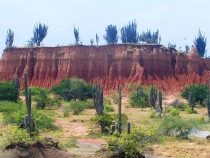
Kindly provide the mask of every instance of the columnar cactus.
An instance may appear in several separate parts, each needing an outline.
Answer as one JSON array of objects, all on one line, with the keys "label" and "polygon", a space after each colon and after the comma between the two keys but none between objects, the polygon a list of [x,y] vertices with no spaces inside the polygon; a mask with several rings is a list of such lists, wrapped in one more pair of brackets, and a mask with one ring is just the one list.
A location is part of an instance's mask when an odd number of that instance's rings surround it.
[{"label": "columnar cactus", "polygon": [[26,124],[25,124],[28,128],[29,133],[31,134],[32,131],[33,133],[35,129],[35,125],[32,119],[31,118],[31,88],[28,89],[27,82],[27,73],[24,73],[24,80],[25,94],[25,98],[27,111],[27,115],[25,119]]},{"label": "columnar cactus", "polygon": [[190,89],[189,94],[189,99],[188,97],[189,106],[191,106],[193,112],[195,104],[195,99],[194,99],[192,91]]},{"label": "columnar cactus", "polygon": [[156,87],[152,85],[150,89],[150,105],[154,108],[155,108],[155,104],[157,100],[158,93],[157,92],[157,88]]},{"label": "columnar cactus", "polygon": [[101,86],[98,84],[96,84],[95,91],[93,89],[93,92],[92,92],[94,104],[97,114],[100,115],[102,114],[104,109],[103,100],[103,86]]},{"label": "columnar cactus", "polygon": [[[142,96],[143,98],[144,92],[142,87],[140,87],[139,91],[137,88],[137,98],[138,100],[141,99]],[[142,111],[144,106],[142,103]]]},{"label": "columnar cactus", "polygon": [[206,83],[207,87],[207,103],[206,101],[207,105],[208,112],[209,122],[210,120],[210,88],[209,90],[210,86],[209,88],[210,80],[207,80],[207,85]]},{"label": "columnar cactus", "polygon": [[159,104],[161,112],[162,114],[162,108],[163,110],[162,103],[162,91],[159,91]]},{"label": "columnar cactus", "polygon": [[119,89],[119,95],[118,108],[118,132],[121,133],[122,131],[122,122],[121,109],[121,102],[122,98],[121,94],[122,88],[120,84]]}]

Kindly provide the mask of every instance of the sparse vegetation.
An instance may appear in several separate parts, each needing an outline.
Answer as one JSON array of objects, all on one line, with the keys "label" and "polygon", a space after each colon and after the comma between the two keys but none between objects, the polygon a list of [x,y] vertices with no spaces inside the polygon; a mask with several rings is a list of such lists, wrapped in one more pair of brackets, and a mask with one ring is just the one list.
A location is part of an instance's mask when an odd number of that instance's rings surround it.
[{"label": "sparse vegetation", "polygon": [[106,34],[103,36],[107,44],[117,44],[118,40],[118,33],[116,25],[108,25],[105,31],[106,31]]},{"label": "sparse vegetation", "polygon": [[33,34],[33,39],[32,37],[29,43],[29,45],[34,45],[34,43],[38,46],[40,46],[41,43],[46,36],[48,31],[48,26],[44,24],[38,23],[40,24],[36,24],[34,27]]},{"label": "sparse vegetation", "polygon": [[6,48],[12,48],[13,46],[14,37],[14,33],[10,28],[7,32],[6,40],[5,45],[6,43]]}]

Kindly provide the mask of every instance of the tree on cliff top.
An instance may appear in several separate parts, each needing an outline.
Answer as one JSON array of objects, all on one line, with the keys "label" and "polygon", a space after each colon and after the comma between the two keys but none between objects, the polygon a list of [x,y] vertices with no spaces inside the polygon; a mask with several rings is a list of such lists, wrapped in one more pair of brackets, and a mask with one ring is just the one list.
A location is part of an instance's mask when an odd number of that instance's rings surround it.
[{"label": "tree on cliff top", "polygon": [[6,43],[6,48],[12,48],[13,43],[14,39],[14,33],[10,28],[7,32],[6,40],[5,45]]},{"label": "tree on cliff top", "polygon": [[204,57],[205,54],[207,50],[206,49],[207,38],[203,35],[202,34],[200,30],[200,28],[197,36],[198,37],[195,37],[194,43],[196,50],[200,56]]},{"label": "tree on cliff top", "polygon": [[[143,31],[141,35],[139,37],[139,41],[145,42],[148,43],[153,43],[158,44],[159,43],[160,44],[161,37],[159,37],[159,31],[157,28],[157,31],[152,33],[150,30],[146,30],[148,31],[146,32]],[[159,42],[158,40],[159,38]]]},{"label": "tree on cliff top", "polygon": [[138,41],[137,25],[135,20],[130,23],[129,21],[128,25],[121,28],[121,37],[122,43],[137,43]]},{"label": "tree on cliff top", "polygon": [[36,24],[33,31],[34,37],[33,36],[34,41],[37,46],[40,46],[40,44],[45,37],[46,37],[48,29],[48,26],[44,24],[43,25],[40,23],[38,24]]},{"label": "tree on cliff top", "polygon": [[118,40],[118,35],[117,37],[118,32],[116,26],[117,25],[110,25],[112,24],[108,25],[105,31],[106,31],[106,35],[104,36],[103,36],[107,43],[108,44],[117,44]]},{"label": "tree on cliff top", "polygon": [[77,30],[74,26],[74,31],[75,41],[76,45],[79,45],[80,38],[79,35],[79,27]]}]

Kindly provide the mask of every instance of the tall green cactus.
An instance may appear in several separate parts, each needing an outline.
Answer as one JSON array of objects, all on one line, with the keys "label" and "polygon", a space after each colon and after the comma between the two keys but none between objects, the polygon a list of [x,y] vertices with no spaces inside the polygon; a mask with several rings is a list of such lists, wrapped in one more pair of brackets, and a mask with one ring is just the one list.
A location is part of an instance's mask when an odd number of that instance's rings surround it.
[{"label": "tall green cactus", "polygon": [[209,120],[210,122],[210,88],[209,90],[210,86],[209,88],[210,84],[210,80],[207,80],[207,84],[206,82],[207,88],[207,100],[206,104],[207,102],[207,107]]},{"label": "tall green cactus", "polygon": [[155,107],[155,102],[156,104],[158,94],[157,89],[156,87],[152,85],[150,89],[150,104],[154,109]]},{"label": "tall green cactus", "polygon": [[118,132],[121,133],[122,131],[122,122],[121,109],[121,105],[122,95],[121,94],[122,88],[120,84],[119,89],[119,95],[118,108]]},{"label": "tall green cactus", "polygon": [[189,107],[190,105],[192,109],[192,113],[194,111],[195,101],[195,99],[193,95],[193,93],[190,89],[189,94],[189,99],[188,97]]},{"label": "tall green cactus", "polygon": [[25,98],[27,111],[27,115],[25,119],[26,125],[28,128],[28,130],[31,136],[31,132],[34,132],[35,128],[35,125],[32,119],[31,118],[31,88],[28,89],[27,80],[27,73],[24,73],[24,80],[25,94]]},{"label": "tall green cactus", "polygon": [[104,109],[103,100],[103,86],[101,86],[98,84],[96,84],[95,91],[93,88],[92,94],[95,108],[98,115],[101,115],[102,114]]},{"label": "tall green cactus", "polygon": [[[137,99],[140,100],[141,98],[142,96],[143,98],[144,92],[142,87],[141,86],[138,90],[137,88]],[[142,104],[142,111],[144,107],[144,104]]]},{"label": "tall green cactus", "polygon": [[161,112],[162,115],[163,106],[162,108],[162,91],[159,91],[159,105]]}]

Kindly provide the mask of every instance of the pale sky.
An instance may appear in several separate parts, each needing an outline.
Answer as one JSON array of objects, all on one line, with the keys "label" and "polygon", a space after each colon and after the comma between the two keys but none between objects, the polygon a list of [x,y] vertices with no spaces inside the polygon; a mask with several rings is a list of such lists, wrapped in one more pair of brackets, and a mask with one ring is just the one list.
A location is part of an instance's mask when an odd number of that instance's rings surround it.
[{"label": "pale sky", "polygon": [[[191,46],[195,37],[198,33],[198,29],[200,28],[207,38],[207,48],[210,49],[210,0],[0,0],[0,57],[5,47],[6,35],[9,28],[14,31],[14,40],[13,44],[18,47],[22,47],[26,45],[27,41],[33,36],[33,29],[35,24],[39,22],[49,25],[47,37],[43,41],[43,46],[63,46],[73,44],[75,40],[72,26],[79,27],[79,35],[84,46],[85,45],[90,45],[90,39],[95,39],[96,32],[99,36],[99,45],[107,44],[103,38],[105,34],[105,29],[109,24],[116,25],[118,30],[118,34],[120,37],[120,29],[133,19],[135,19],[137,23],[137,30],[140,33],[149,29],[153,32],[159,29],[159,34],[162,40],[161,43],[166,46],[169,42],[177,45],[176,50],[181,46],[183,51],[185,45]],[[120,38],[117,43],[121,43]],[[210,55],[210,51],[208,51],[208,55]]]}]

